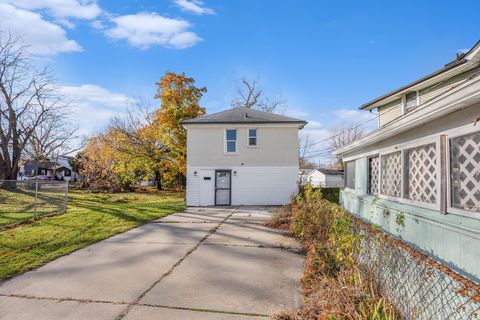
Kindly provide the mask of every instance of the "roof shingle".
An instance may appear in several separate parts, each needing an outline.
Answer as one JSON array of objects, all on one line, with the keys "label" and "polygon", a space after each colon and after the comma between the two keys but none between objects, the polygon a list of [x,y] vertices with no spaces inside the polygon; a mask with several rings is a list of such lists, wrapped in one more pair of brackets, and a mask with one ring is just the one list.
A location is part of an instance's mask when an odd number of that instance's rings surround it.
[{"label": "roof shingle", "polygon": [[308,122],[301,120],[292,118],[281,115],[265,112],[249,108],[242,107],[240,108],[235,108],[220,112],[184,121],[183,124],[207,124],[218,123],[218,124],[233,123],[296,123],[301,125],[301,127],[305,126]]}]

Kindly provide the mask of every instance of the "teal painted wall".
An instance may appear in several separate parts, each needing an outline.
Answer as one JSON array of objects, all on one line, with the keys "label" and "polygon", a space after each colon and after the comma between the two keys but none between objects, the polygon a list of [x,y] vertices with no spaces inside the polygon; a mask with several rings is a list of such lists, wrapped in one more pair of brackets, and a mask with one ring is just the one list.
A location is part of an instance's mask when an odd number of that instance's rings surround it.
[{"label": "teal painted wall", "polygon": [[[340,202],[348,211],[380,227],[385,231],[401,239],[477,282],[480,282],[480,219],[451,214],[443,215],[438,211],[400,203],[367,195],[367,157],[356,159],[355,190],[347,188],[341,191]],[[401,220],[402,215],[404,221],[403,225],[397,222]]]},{"label": "teal painted wall", "polygon": [[[443,215],[438,211],[421,207],[396,202],[391,200],[379,199],[367,194],[367,158],[362,155],[370,152],[375,154],[379,149],[400,145],[423,137],[440,135],[446,130],[452,130],[467,125],[473,125],[474,120],[479,116],[480,104],[475,104],[432,121],[425,125],[398,134],[392,137],[341,155],[346,158],[356,159],[355,190],[346,189],[341,192],[341,202],[347,210],[372,223],[379,226],[385,231],[401,239],[476,281],[480,283],[480,219],[454,214]],[[404,226],[395,223],[399,214],[404,215]]]}]

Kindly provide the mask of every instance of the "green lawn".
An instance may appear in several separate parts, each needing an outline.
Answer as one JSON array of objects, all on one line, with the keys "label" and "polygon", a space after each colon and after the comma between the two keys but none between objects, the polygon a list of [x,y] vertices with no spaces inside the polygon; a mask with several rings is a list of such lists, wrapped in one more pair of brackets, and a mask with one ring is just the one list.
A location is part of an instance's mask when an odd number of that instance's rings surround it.
[{"label": "green lawn", "polygon": [[163,192],[106,194],[94,194],[84,191],[70,191],[67,213],[57,216],[49,217],[8,230],[0,231],[0,279],[8,278],[40,266],[56,258],[69,253],[93,243],[141,225],[151,220],[176,212],[183,210],[185,206],[183,193]]},{"label": "green lawn", "polygon": [[0,226],[4,226],[14,224],[39,216],[47,214],[58,213],[64,211],[65,195],[66,184],[62,182],[38,182],[39,186],[35,188],[35,181],[20,181],[10,182],[3,182],[0,188]]}]

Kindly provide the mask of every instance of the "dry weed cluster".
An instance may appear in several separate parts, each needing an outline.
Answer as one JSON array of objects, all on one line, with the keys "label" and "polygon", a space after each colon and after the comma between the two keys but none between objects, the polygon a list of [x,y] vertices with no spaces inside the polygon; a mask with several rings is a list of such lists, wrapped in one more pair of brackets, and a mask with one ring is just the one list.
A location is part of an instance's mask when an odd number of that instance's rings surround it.
[{"label": "dry weed cluster", "polygon": [[303,243],[307,251],[304,274],[302,280],[302,285],[306,298],[306,302],[302,308],[293,313],[277,313],[273,318],[277,320],[295,320],[304,319],[319,320],[354,319],[387,320],[400,319],[394,307],[380,294],[377,286],[371,274],[357,265],[354,258],[360,249],[361,235],[352,232],[352,221],[350,216],[338,205],[323,199],[320,191],[307,187],[302,190],[299,196],[293,199],[291,204],[275,211],[269,226],[292,231],[293,235]]}]

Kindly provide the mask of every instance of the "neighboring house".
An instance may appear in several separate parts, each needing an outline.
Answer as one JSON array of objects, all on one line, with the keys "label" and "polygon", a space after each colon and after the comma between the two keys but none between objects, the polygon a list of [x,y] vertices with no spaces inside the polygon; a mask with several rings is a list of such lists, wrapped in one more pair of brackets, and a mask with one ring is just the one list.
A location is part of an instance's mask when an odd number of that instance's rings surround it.
[{"label": "neighboring house", "polygon": [[71,167],[70,162],[73,158],[64,156],[60,156],[54,161],[46,161],[26,160],[20,167],[18,175],[18,180],[28,180],[38,176],[50,177],[55,180],[80,181],[82,180],[81,176],[77,173],[73,171]]},{"label": "neighboring house", "polygon": [[341,203],[349,211],[395,235],[474,280],[480,280],[480,41],[472,49],[441,69],[423,78],[384,95],[360,107],[364,110],[378,110],[380,127],[370,134],[336,151],[345,161],[346,188],[341,192]]},{"label": "neighboring house", "polygon": [[322,169],[300,169],[300,180],[302,185],[310,184],[314,187],[344,187],[344,180],[343,171],[339,170],[327,169],[320,168]]},{"label": "neighboring house", "polygon": [[233,205],[279,205],[289,203],[291,195],[296,195],[298,191],[298,174],[299,170],[298,143],[298,131],[306,125],[305,121],[300,120],[247,108],[236,108],[221,112],[185,121],[183,125],[187,131],[187,181],[186,200],[188,206]]}]

